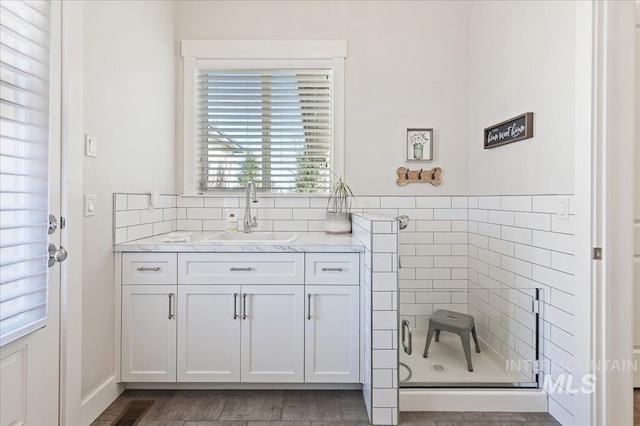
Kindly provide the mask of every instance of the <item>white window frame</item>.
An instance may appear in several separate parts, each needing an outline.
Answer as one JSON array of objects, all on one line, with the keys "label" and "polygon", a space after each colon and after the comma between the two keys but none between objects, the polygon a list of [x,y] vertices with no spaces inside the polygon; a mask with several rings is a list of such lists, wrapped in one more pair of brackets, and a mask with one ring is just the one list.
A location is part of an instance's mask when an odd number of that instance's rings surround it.
[{"label": "white window frame", "polygon": [[[198,191],[198,184],[196,176],[195,138],[196,116],[196,75],[198,62],[211,60],[229,67],[246,67],[249,63],[253,68],[259,60],[261,67],[266,69],[281,68],[288,63],[293,66],[304,67],[305,62],[310,67],[318,66],[319,61],[333,68],[333,121],[332,170],[335,175],[342,176],[344,171],[344,115],[345,61],[347,54],[347,41],[279,41],[257,40],[183,40],[181,44],[181,53],[184,62],[183,89],[184,93],[183,130],[183,195],[208,195],[229,196],[233,192],[227,191],[216,193],[202,193]],[[319,194],[303,193],[299,194],[276,194],[282,196],[299,195],[310,196]]]}]

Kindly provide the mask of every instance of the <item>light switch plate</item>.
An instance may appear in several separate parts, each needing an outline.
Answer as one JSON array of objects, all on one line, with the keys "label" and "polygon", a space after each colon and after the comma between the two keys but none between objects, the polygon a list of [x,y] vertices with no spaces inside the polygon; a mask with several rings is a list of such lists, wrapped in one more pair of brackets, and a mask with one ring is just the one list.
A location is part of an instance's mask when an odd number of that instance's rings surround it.
[{"label": "light switch plate", "polygon": [[569,198],[561,198],[559,203],[559,207],[557,215],[558,215],[558,219],[564,220],[568,220],[569,218]]},{"label": "light switch plate", "polygon": [[84,203],[84,216],[95,216],[95,194],[85,194]]},{"label": "light switch plate", "polygon": [[86,134],[85,137],[85,155],[88,157],[93,157],[93,158],[97,157],[97,139],[96,137],[92,135]]}]

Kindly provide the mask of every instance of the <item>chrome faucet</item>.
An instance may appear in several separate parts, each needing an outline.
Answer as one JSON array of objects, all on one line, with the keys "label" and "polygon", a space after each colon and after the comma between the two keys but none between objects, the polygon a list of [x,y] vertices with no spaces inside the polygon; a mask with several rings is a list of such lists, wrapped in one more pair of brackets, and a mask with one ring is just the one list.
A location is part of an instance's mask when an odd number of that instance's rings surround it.
[{"label": "chrome faucet", "polygon": [[258,202],[256,186],[253,181],[249,181],[246,186],[246,198],[244,218],[244,225],[243,229],[244,233],[251,233],[253,228],[257,227],[257,217],[251,217],[251,211],[250,202],[256,203]]}]

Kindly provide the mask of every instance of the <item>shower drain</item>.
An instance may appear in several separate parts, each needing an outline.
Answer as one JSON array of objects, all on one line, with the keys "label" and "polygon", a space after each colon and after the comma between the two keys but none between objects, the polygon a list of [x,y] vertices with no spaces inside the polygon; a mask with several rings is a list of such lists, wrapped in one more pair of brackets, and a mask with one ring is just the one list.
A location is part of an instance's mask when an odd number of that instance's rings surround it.
[{"label": "shower drain", "polygon": [[447,368],[439,364],[435,364],[430,367],[433,371],[440,373],[446,372],[447,370]]}]

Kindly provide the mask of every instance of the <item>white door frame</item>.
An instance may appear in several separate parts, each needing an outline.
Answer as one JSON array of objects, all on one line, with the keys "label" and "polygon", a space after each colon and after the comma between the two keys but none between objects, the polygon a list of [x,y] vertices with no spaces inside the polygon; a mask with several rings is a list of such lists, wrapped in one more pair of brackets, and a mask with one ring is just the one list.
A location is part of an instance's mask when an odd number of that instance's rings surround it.
[{"label": "white door frame", "polygon": [[62,216],[66,218],[67,228],[61,244],[69,249],[69,257],[62,265],[60,312],[61,325],[60,330],[60,424],[70,426],[83,425],[81,417],[82,389],[82,256],[82,248],[83,198],[82,194],[83,172],[83,75],[84,71],[83,52],[83,2],[62,1],[62,155],[66,161],[65,167],[62,171],[61,193],[62,199]]},{"label": "white door frame", "polygon": [[[576,256],[576,320],[579,327],[576,337],[576,361],[591,362],[580,366],[576,380],[581,380],[584,374],[596,374],[596,392],[592,394],[576,393],[575,425],[624,425],[633,423],[632,371],[618,371],[606,367],[606,363],[631,361],[633,346],[632,321],[632,279],[633,235],[630,231],[633,223],[633,197],[635,46],[634,2],[610,2],[577,3],[576,110],[576,169],[575,180],[577,209]],[[591,260],[592,247],[603,247],[603,260]]]}]

